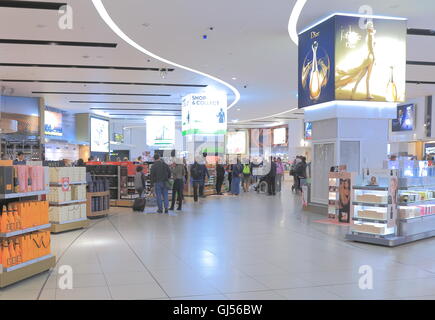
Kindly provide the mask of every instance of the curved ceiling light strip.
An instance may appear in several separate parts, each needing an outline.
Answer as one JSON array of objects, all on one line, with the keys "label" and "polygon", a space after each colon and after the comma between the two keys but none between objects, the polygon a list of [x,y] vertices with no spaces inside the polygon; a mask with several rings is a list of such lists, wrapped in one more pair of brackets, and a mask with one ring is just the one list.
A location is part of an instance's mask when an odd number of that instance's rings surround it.
[{"label": "curved ceiling light strip", "polygon": [[266,119],[270,118],[284,114],[289,113],[295,110],[298,110],[298,108],[294,108],[283,112],[277,113],[269,116],[258,118],[251,119],[247,120],[242,120],[236,122],[238,123],[242,123],[254,121]]},{"label": "curved ceiling light strip", "polygon": [[291,13],[289,20],[288,27],[288,31],[291,39],[298,47],[298,41],[297,24],[300,15],[307,1],[308,0],[297,0],[297,1]]},{"label": "curved ceiling light strip", "polygon": [[[295,6],[294,6],[289,19],[288,28],[288,32],[291,39],[298,47],[298,42],[297,23],[299,19],[299,17],[307,1],[308,0],[297,0]],[[236,123],[244,123],[252,121],[267,119],[297,110],[299,108],[293,108],[293,109],[278,113],[270,116],[252,119],[239,121]]]},{"label": "curved ceiling light strip", "polygon": [[234,101],[232,103],[228,108],[229,109],[236,105],[240,99],[240,93],[235,87],[224,81],[208,74],[176,63],[163,58],[147,50],[138,44],[125,34],[118,26],[113,20],[108,13],[101,0],[92,0],[93,4],[100,16],[111,29],[111,30],[127,43],[141,52],[155,59],[167,64],[172,65],[178,68],[186,70],[206,77],[218,82],[222,84],[228,88],[234,93],[235,97]]}]

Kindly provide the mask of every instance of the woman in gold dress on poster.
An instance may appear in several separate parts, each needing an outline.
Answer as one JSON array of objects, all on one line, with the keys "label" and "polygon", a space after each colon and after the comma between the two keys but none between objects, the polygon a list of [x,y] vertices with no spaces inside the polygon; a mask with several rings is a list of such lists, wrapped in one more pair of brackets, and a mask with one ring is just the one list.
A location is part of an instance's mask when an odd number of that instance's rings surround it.
[{"label": "woman in gold dress on poster", "polygon": [[374,50],[375,42],[374,35],[376,32],[372,21],[367,22],[367,56],[364,60],[358,67],[351,69],[347,71],[337,69],[336,72],[335,82],[336,90],[342,88],[351,83],[356,82],[352,90],[351,99],[353,100],[356,98],[355,95],[360,82],[366,75],[366,99],[370,100],[374,98],[370,92],[370,82],[372,71],[375,61],[375,57]]}]

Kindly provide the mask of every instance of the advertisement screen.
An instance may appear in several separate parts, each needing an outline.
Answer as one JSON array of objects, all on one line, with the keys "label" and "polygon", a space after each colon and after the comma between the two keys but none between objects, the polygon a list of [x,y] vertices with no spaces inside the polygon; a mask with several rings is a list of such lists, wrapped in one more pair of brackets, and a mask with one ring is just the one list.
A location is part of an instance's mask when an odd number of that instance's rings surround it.
[{"label": "advertisement screen", "polygon": [[415,105],[413,104],[408,104],[406,105],[402,105],[397,107],[397,118],[392,120],[392,131],[395,132],[406,131],[410,131],[414,130],[415,112]]},{"label": "advertisement screen", "polygon": [[305,130],[304,131],[304,136],[306,140],[311,140],[312,138],[312,122],[305,122],[304,125]]},{"label": "advertisement screen", "polygon": [[146,118],[146,127],[147,145],[152,146],[162,146],[160,147],[169,146],[173,146],[175,143],[175,121],[174,117],[156,116],[151,116]]},{"label": "advertisement screen", "polygon": [[236,131],[234,132],[228,132],[227,135],[227,153],[230,154],[246,154],[247,140],[247,132],[245,131]]},{"label": "advertisement screen", "polygon": [[299,108],[330,101],[341,100],[392,102],[405,102],[406,41],[406,20],[393,18],[375,18],[363,16],[343,15],[335,15],[329,19],[299,34],[298,85],[298,92]]},{"label": "advertisement screen", "polygon": [[336,100],[357,100],[362,101],[401,102],[405,101],[406,44],[406,21],[391,19],[368,19],[367,23],[361,25],[361,18],[349,16],[336,16],[335,59],[335,94]]},{"label": "advertisement screen", "polygon": [[283,128],[279,128],[273,129],[273,144],[275,145],[279,145],[286,144],[287,142],[287,130],[284,126]]},{"label": "advertisement screen", "polygon": [[109,120],[104,120],[99,118],[91,117],[91,152],[109,152]]},{"label": "advertisement screen", "polygon": [[62,113],[54,112],[45,110],[44,115],[45,113],[45,133],[46,135],[57,136],[61,136],[63,135],[62,128]]},{"label": "advertisement screen", "polygon": [[185,135],[191,134],[208,135],[225,134],[227,131],[227,97],[225,93],[215,92],[217,93],[191,94],[182,98],[182,134]]},{"label": "advertisement screen", "polygon": [[333,73],[335,60],[334,51],[335,20],[332,18],[304,32],[299,35],[298,58],[299,62],[298,69],[298,104],[299,108],[334,100],[334,77]]}]

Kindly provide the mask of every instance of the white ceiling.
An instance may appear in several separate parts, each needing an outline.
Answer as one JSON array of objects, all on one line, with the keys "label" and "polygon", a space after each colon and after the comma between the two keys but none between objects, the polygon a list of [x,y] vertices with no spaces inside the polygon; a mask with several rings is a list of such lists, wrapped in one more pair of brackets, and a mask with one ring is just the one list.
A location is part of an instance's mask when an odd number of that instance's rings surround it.
[{"label": "white ceiling", "polygon": [[[290,14],[296,1],[292,0],[223,0],[215,1],[193,0],[102,0],[113,21],[132,39],[146,49],[164,58],[212,75],[235,86],[240,91],[241,101],[228,112],[231,120],[256,119],[294,109],[297,104],[297,47],[290,39],[287,28]],[[74,30],[61,30],[58,26],[59,15],[56,11],[0,8],[0,38],[102,42],[114,42],[118,44],[117,48],[99,48],[0,44],[0,63],[21,63],[95,65],[166,68],[171,67],[145,55],[127,44],[110,30],[97,13],[90,0],[65,0],[60,2],[68,2],[74,10]],[[0,85],[15,89],[14,95],[32,96],[32,91],[105,92],[124,93],[169,93],[170,97],[109,96],[99,95],[44,95],[47,105],[75,112],[88,112],[90,107],[176,109],[181,107],[168,105],[78,104],[68,102],[74,100],[136,102],[162,102],[179,103],[181,95],[205,90],[201,88],[88,84],[61,84],[4,82]],[[231,101],[234,97],[229,89],[213,80],[178,68],[162,79],[160,72],[85,69],[2,67],[0,79],[30,79],[168,83],[205,84],[212,88],[228,91]],[[317,20],[334,12],[358,12],[360,5],[372,5],[375,14],[407,17],[409,28],[435,29],[435,0],[404,1],[392,0],[375,1],[367,0],[307,0],[297,25],[300,30]],[[435,61],[435,37],[408,36],[408,60]],[[435,67],[407,66],[407,80],[435,81]],[[411,98],[435,93],[435,85],[412,85],[407,85],[407,95]],[[115,111],[119,113],[137,114],[137,111]],[[280,116],[289,118],[294,111]],[[201,39],[204,34],[209,35],[207,40]],[[159,111],[155,113],[180,114]]]}]

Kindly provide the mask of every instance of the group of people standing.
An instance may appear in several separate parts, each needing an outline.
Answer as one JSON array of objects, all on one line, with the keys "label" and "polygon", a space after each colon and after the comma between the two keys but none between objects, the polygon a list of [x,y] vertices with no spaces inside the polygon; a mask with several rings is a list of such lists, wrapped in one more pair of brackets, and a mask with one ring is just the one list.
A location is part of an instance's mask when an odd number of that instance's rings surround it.
[{"label": "group of people standing", "polygon": [[[157,200],[158,213],[169,213],[170,210],[174,210],[177,202],[177,210],[182,210],[182,205],[184,198],[183,190],[186,183],[188,183],[188,171],[190,174],[190,181],[192,185],[194,202],[198,202],[198,199],[205,197],[204,190],[207,179],[210,179],[210,174],[205,164],[195,160],[188,170],[186,163],[185,160],[179,159],[170,165],[166,164],[157,153],[154,156],[154,163],[151,165],[150,174],[151,185]],[[242,164],[239,158],[236,163],[230,164],[226,164],[216,163],[216,194],[222,195],[222,188],[227,175],[229,186],[229,193],[236,196],[240,194],[240,187],[242,186],[244,192],[249,192],[251,184],[253,183],[253,169],[264,165],[263,163],[257,164],[250,162]],[[269,195],[274,195],[282,190],[285,168],[284,164],[280,158],[271,157],[269,171],[261,180],[267,182],[267,191]],[[301,190],[300,180],[306,178],[306,158],[303,156],[297,156],[291,167],[290,173],[294,178],[294,183],[292,190]],[[135,188],[141,198],[146,187],[146,181],[142,166],[138,166],[135,178]],[[169,207],[168,191],[172,189],[172,197],[171,206]]]}]

